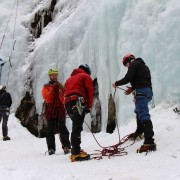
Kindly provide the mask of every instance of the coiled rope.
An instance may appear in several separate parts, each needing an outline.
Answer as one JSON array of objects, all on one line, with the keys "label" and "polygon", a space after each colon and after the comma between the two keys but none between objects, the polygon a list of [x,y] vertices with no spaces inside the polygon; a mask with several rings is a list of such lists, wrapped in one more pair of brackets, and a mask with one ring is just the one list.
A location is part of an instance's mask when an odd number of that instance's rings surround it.
[{"label": "coiled rope", "polygon": [[[117,144],[105,147],[102,146],[98,141],[88,124],[85,121],[85,123],[89,129],[98,145],[99,145],[100,148],[102,148],[102,150],[94,150],[97,152],[89,155],[93,156],[95,156],[91,158],[94,159],[99,160],[103,158],[103,156],[107,156],[109,158],[116,156],[123,156],[128,154],[128,153],[125,149],[128,147],[132,146],[135,142],[135,140],[133,140],[133,142],[131,144],[124,147],[119,147],[129,140],[132,134],[132,133],[127,135],[121,139],[120,138],[120,133],[118,123],[116,118],[115,117],[116,124],[119,140],[119,142]],[[115,87],[114,97],[115,99],[116,89]],[[122,89],[120,90],[125,90],[123,89]]]}]

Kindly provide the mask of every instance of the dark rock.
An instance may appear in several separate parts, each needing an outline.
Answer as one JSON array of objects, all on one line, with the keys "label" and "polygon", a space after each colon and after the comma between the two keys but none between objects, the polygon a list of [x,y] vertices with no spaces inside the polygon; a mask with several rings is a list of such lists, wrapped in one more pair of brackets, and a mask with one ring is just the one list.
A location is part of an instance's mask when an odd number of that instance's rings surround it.
[{"label": "dark rock", "polygon": [[51,21],[52,23],[53,18],[52,14],[53,14],[54,9],[57,2],[57,0],[52,0],[51,3],[50,7],[41,11],[39,11],[35,14],[33,19],[31,23],[30,31],[32,35],[36,38],[39,38],[41,35],[44,27],[46,27]]},{"label": "dark rock", "polygon": [[109,133],[113,133],[114,129],[115,131],[116,123],[116,109],[114,100],[111,93],[109,97],[108,108],[108,115],[107,126],[106,131]]},{"label": "dark rock", "polygon": [[46,122],[41,115],[40,117],[39,115],[36,111],[36,108],[34,98],[29,92],[26,92],[25,96],[24,97],[21,101],[21,103],[19,107],[18,107],[15,115],[20,121],[22,125],[23,126],[27,128],[29,132],[37,137],[41,137],[41,138],[46,136]]},{"label": "dark rock", "polygon": [[97,79],[96,77],[93,81],[94,91],[94,99],[92,108],[91,113],[92,122],[91,123],[91,129],[93,133],[97,133],[101,131],[101,103],[99,99],[99,95],[98,84]]}]

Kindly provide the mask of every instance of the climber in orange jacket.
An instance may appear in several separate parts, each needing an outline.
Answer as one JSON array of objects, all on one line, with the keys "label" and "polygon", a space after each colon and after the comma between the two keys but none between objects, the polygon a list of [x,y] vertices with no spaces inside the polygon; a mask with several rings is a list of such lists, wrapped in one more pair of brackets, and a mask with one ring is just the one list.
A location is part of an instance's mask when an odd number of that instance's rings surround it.
[{"label": "climber in orange jacket", "polygon": [[46,138],[48,149],[49,156],[50,155],[55,154],[56,149],[55,142],[55,133],[60,133],[60,140],[65,154],[69,153],[71,148],[69,138],[69,133],[65,124],[66,115],[64,105],[64,98],[63,100],[64,94],[64,89],[62,84],[57,80],[58,76],[58,71],[55,69],[50,69],[48,73],[50,79],[49,83],[45,84],[43,88],[42,89],[42,95],[45,102],[45,116],[47,120],[47,133]]}]

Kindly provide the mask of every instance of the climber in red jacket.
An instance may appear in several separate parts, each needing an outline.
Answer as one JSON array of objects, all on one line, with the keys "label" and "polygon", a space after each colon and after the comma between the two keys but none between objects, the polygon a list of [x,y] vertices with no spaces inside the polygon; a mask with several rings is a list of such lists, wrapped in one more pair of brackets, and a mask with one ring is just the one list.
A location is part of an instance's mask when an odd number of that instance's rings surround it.
[{"label": "climber in red jacket", "polygon": [[47,134],[46,138],[48,149],[48,150],[49,155],[55,154],[56,149],[55,144],[55,138],[54,134],[56,133],[60,133],[60,140],[65,154],[69,153],[71,148],[70,145],[69,137],[69,133],[65,124],[66,115],[64,105],[64,89],[62,84],[57,81],[58,75],[58,71],[55,69],[50,69],[48,73],[50,80],[48,84],[45,84],[42,90],[42,94],[43,98],[45,101],[45,116],[47,120]]},{"label": "climber in red jacket", "polygon": [[65,84],[65,105],[67,112],[73,123],[72,127],[71,140],[72,149],[71,150],[72,155],[70,157],[71,161],[77,161],[88,160],[91,156],[85,152],[81,150],[80,146],[81,142],[81,132],[83,128],[83,124],[85,116],[86,113],[90,112],[90,108],[92,107],[93,98],[93,94],[94,90],[93,89],[93,85],[91,77],[90,78],[91,72],[90,67],[86,64],[82,64],[84,65],[80,65],[78,69],[73,70],[73,71],[70,78],[68,78]]}]

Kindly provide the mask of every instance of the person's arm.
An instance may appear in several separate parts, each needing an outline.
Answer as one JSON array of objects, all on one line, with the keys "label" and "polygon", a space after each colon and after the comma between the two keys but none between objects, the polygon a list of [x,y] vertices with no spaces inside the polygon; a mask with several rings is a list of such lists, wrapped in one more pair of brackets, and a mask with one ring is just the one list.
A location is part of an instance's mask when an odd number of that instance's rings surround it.
[{"label": "person's arm", "polygon": [[121,86],[129,83],[129,81],[130,83],[133,78],[136,72],[136,63],[132,63],[128,69],[128,71],[125,76],[125,77],[120,80],[115,82],[115,86]]},{"label": "person's arm", "polygon": [[49,103],[53,98],[53,94],[49,87],[48,86],[44,86],[42,89],[42,95],[45,102]]},{"label": "person's arm", "polygon": [[85,78],[85,84],[87,99],[87,104],[88,108],[91,108],[92,106],[93,100],[93,96],[94,92],[93,83],[91,77],[88,75],[86,75]]},{"label": "person's arm", "polygon": [[12,99],[10,93],[6,93],[8,94],[8,98],[9,106],[10,108],[12,104]]}]

